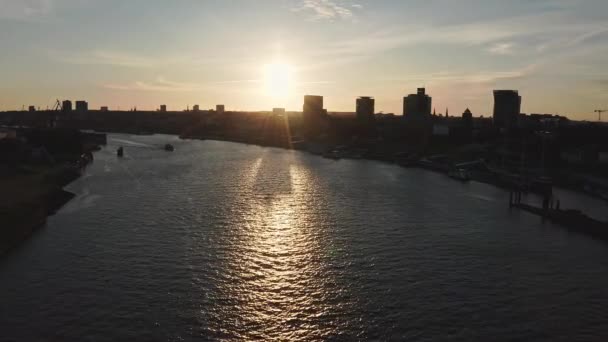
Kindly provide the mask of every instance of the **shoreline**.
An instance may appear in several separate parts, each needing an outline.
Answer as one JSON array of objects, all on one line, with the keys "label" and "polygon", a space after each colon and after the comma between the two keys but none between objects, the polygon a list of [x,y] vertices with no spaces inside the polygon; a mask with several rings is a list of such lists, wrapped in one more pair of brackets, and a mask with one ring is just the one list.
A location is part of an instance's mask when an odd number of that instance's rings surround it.
[{"label": "shoreline", "polygon": [[[38,182],[29,182],[30,189],[24,189],[24,191],[31,191],[31,188],[40,187],[45,187],[39,193],[23,202],[17,202],[5,209],[7,213],[1,213],[8,225],[1,231],[0,256],[6,255],[30,237],[38,230],[42,228],[46,225],[48,218],[56,214],[59,210],[77,195],[63,189],[64,187],[81,177],[80,172],[74,168],[69,166],[64,166],[57,170],[51,170],[45,175],[46,182],[42,183]],[[56,178],[52,180],[48,180],[48,178]]]},{"label": "shoreline", "polygon": [[[19,139],[11,143],[16,147],[15,159],[4,164],[0,164],[0,186],[9,195],[0,198],[0,221],[2,225],[0,232],[0,257],[7,255],[37,231],[45,226],[49,217],[54,215],[76,195],[64,189],[67,185],[82,177],[82,171],[93,159],[93,152],[106,142],[106,136],[101,134],[92,134],[78,131],[44,130],[30,130],[26,129],[18,132],[37,142],[33,146],[35,151],[43,150],[44,160],[38,160],[32,157],[31,147]],[[49,154],[47,148],[51,149],[55,154]],[[56,142],[63,139],[60,144]]]}]

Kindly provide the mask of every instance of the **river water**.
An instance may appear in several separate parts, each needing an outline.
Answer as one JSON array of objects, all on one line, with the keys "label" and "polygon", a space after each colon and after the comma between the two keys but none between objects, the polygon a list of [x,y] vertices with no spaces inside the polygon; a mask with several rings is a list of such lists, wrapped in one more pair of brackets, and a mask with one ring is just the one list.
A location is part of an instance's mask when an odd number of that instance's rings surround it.
[{"label": "river water", "polygon": [[[440,174],[369,161],[353,160],[330,160],[300,152],[215,141],[182,141],[170,136],[109,135],[109,145],[95,155],[96,160],[83,177],[66,188],[79,195],[51,219],[46,227],[0,261],[0,340],[81,340],[101,341],[278,340],[525,341],[608,341],[608,244],[542,222],[538,217],[508,208],[509,193],[485,184],[456,182]],[[581,205],[592,208],[597,215],[608,215],[607,205],[565,193],[561,207]],[[125,159],[116,159],[115,148],[125,145]],[[172,154],[160,148],[169,141],[177,148]]]}]

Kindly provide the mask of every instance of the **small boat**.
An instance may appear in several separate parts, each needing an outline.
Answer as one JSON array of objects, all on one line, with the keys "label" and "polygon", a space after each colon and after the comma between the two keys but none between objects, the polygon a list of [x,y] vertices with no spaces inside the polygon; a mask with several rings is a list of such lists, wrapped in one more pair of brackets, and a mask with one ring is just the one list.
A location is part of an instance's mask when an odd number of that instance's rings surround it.
[{"label": "small boat", "polygon": [[174,150],[174,149],[173,145],[169,144],[166,144],[164,147],[165,151],[173,152]]},{"label": "small boat", "polygon": [[119,157],[123,157],[124,155],[124,150],[122,146],[120,146],[117,150],[117,156]]},{"label": "small boat", "polygon": [[336,160],[337,160],[341,159],[340,152],[341,151],[335,150],[331,151],[329,151],[324,153],[323,156],[325,158]]},{"label": "small boat", "polygon": [[465,182],[470,181],[471,178],[469,172],[465,169],[453,169],[448,172],[448,176],[454,179],[456,179]]}]

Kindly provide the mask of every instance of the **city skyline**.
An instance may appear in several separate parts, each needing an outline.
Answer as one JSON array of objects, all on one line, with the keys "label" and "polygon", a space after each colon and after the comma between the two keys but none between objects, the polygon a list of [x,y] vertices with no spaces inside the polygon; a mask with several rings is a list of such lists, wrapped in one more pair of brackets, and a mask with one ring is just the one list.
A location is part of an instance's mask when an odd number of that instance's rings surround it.
[{"label": "city skyline", "polygon": [[170,5],[163,1],[108,1],[38,0],[24,1],[2,0],[0,44],[7,48],[0,67],[0,110],[19,109],[23,106],[52,107],[56,99],[88,100],[90,109],[105,106],[112,108],[154,110],[162,103],[176,111],[198,103],[203,108],[212,108],[217,103],[225,103],[230,110],[269,110],[275,106],[300,111],[304,94],[322,94],[330,111],[355,111],[355,97],[374,96],[377,111],[401,114],[402,98],[418,87],[425,87],[433,97],[433,106],[458,114],[469,108],[476,115],[492,116],[493,89],[517,89],[523,97],[522,112],[561,114],[577,120],[597,120],[594,110],[608,107],[608,79],[606,57],[608,28],[602,15],[608,8],[604,1],[560,1],[508,2],[467,0],[455,5],[449,2],[395,1],[284,0],[255,3],[242,1],[231,3],[189,0]]}]

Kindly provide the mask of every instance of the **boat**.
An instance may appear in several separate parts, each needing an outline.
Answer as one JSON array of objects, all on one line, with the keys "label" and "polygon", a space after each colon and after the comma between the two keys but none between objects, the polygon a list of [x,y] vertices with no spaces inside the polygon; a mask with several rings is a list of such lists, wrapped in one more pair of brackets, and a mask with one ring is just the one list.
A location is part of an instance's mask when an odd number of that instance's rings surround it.
[{"label": "boat", "polygon": [[124,150],[122,146],[120,146],[117,150],[117,156],[119,157],[123,157],[124,155]]},{"label": "boat", "polygon": [[334,151],[330,151],[323,153],[323,157],[329,159],[337,160],[341,159],[341,156],[340,151],[336,150],[332,150]]},{"label": "boat", "polygon": [[173,152],[174,150],[174,149],[173,145],[169,144],[166,144],[164,147],[165,151]]},{"label": "boat", "polygon": [[458,169],[453,169],[448,172],[448,176],[454,179],[456,179],[465,182],[470,181],[471,179],[469,172],[465,169],[460,168]]}]

